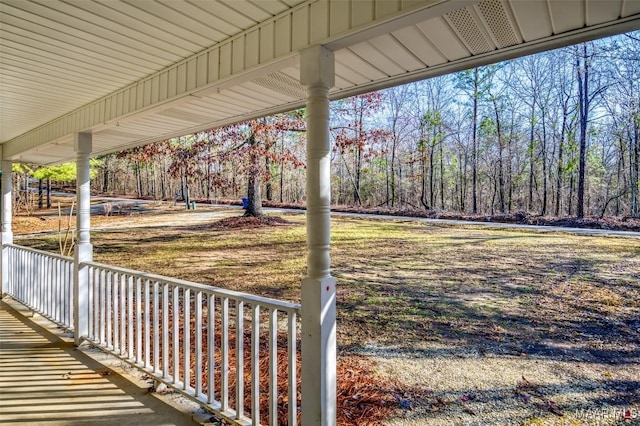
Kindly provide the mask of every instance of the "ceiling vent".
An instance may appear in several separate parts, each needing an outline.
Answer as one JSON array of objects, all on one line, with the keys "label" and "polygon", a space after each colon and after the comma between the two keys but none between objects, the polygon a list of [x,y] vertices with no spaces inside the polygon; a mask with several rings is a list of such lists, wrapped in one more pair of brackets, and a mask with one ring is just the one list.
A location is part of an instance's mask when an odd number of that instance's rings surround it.
[{"label": "ceiling vent", "polygon": [[476,55],[493,50],[493,46],[484,35],[472,13],[466,8],[446,13],[447,18],[463,42],[472,53]]},{"label": "ceiling vent", "polygon": [[296,99],[305,99],[307,96],[305,88],[296,80],[280,72],[274,72],[254,80],[254,82],[270,90],[278,92],[286,96]]},{"label": "ceiling vent", "polygon": [[485,0],[476,5],[479,10],[494,38],[499,48],[503,48],[521,43],[521,41],[514,30],[513,25],[507,13],[504,8],[502,1],[498,0]]}]

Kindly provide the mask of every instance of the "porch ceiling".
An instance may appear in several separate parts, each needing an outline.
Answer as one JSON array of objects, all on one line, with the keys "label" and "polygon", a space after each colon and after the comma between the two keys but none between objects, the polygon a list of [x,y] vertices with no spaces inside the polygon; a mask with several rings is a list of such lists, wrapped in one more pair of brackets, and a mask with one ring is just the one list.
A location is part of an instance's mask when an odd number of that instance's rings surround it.
[{"label": "porch ceiling", "polygon": [[310,45],[323,44],[336,53],[336,84],[330,95],[337,98],[587,40],[640,28],[640,0],[484,0],[480,1],[452,0],[399,1],[391,0],[200,0],[116,1],[0,0],[0,136],[4,158],[33,163],[53,163],[73,159],[73,132],[92,131],[95,153],[105,153],[304,105],[305,91],[299,83],[299,51]]}]

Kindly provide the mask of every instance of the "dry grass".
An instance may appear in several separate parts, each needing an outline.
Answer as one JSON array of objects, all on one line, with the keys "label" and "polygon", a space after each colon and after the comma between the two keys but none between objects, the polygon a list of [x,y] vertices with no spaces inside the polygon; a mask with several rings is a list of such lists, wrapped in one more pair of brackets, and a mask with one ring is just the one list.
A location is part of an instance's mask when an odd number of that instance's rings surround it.
[{"label": "dry grass", "polygon": [[[338,218],[333,220],[332,262],[339,285],[339,336],[341,347],[360,346],[369,343],[401,345],[413,349],[427,341],[486,345],[510,352],[517,352],[523,340],[535,341],[545,338],[587,337],[609,343],[628,340],[624,330],[638,328],[640,315],[640,245],[636,239],[596,237],[486,229],[439,227],[415,223]],[[292,301],[300,301],[299,283],[305,272],[305,231],[302,216],[287,216],[288,226],[227,229],[219,226],[180,226],[116,230],[94,233],[93,242],[97,261]],[[20,243],[55,250],[55,236],[43,236]],[[402,341],[398,343],[397,334],[402,333]]]},{"label": "dry grass", "polygon": [[[342,353],[366,353],[384,359],[384,351],[392,350],[400,364],[392,366],[383,362],[383,370],[396,375],[416,357],[443,361],[443,365],[460,364],[483,373],[486,381],[496,368],[505,368],[504,360],[527,361],[527,366],[512,367],[527,372],[526,381],[542,380],[538,387],[549,392],[584,392],[592,388],[594,396],[576,398],[582,405],[558,407],[541,397],[522,414],[509,414],[522,420],[512,424],[536,424],[537,419],[561,418],[552,411],[566,412],[596,405],[640,407],[640,383],[634,375],[640,361],[640,244],[638,239],[461,227],[446,227],[399,221],[335,218],[332,222],[332,263],[338,283],[338,339]],[[162,226],[94,233],[95,260],[122,266],[292,301],[300,301],[299,283],[305,272],[305,230],[302,216],[291,215],[284,226],[228,229],[217,226]],[[448,393],[428,392],[421,396],[409,393],[410,405],[423,405],[425,418],[451,412],[482,424],[506,424],[490,420],[489,403],[481,398],[460,402],[472,387],[483,388],[483,384],[464,383]],[[576,368],[566,375],[586,385],[572,390],[550,384],[559,364],[586,365],[593,370],[584,381]],[[499,376],[505,391],[487,390],[488,395],[508,395],[519,405],[522,371],[510,371]],[[55,239],[50,235],[18,242],[55,251]],[[434,381],[439,372],[400,378],[410,389],[422,389],[411,377]],[[536,362],[549,362],[544,381]],[[447,386],[459,382],[443,373]],[[467,358],[479,362],[472,368]]]}]

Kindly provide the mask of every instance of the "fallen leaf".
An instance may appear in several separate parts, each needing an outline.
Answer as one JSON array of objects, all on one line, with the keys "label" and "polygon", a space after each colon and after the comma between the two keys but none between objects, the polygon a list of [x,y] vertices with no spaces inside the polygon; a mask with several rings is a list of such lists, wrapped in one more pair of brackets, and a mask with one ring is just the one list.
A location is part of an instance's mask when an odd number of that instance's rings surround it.
[{"label": "fallen leaf", "polygon": [[467,407],[463,407],[463,411],[467,413],[472,415],[476,415],[476,414],[471,408]]}]

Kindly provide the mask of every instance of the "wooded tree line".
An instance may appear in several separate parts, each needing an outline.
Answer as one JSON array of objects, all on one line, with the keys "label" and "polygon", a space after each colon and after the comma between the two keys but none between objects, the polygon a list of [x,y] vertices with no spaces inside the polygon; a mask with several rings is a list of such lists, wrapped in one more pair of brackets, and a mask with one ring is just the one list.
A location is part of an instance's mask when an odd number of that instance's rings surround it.
[{"label": "wooded tree line", "polygon": [[[541,215],[601,216],[605,214],[638,217],[640,181],[640,34],[634,33],[591,42],[332,102],[332,200],[338,204],[408,208],[486,214],[509,213],[522,210]],[[92,187],[103,192],[171,200],[249,198],[250,209],[259,213],[261,199],[292,203],[304,201],[305,124],[302,110],[169,140],[102,157]]]}]

